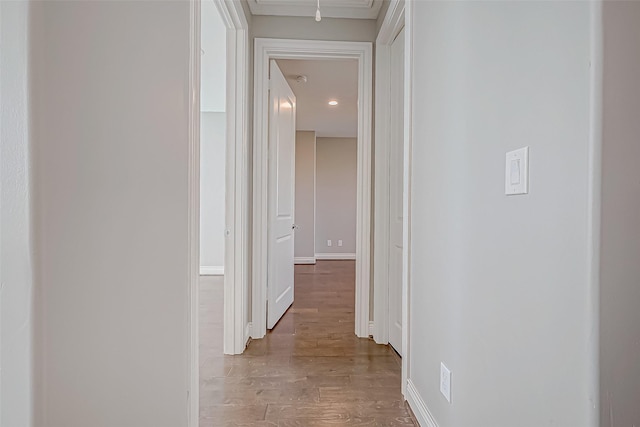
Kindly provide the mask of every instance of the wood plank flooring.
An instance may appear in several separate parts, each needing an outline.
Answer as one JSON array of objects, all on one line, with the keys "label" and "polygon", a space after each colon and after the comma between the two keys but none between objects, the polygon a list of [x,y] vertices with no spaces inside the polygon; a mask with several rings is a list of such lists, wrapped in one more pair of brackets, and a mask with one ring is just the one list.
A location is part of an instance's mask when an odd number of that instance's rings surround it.
[{"label": "wood plank flooring", "polygon": [[372,340],[356,338],[354,334],[355,266],[353,261],[320,261],[315,265],[300,265],[295,268],[295,302],[272,331],[264,339],[251,341],[245,353],[239,356],[222,356],[222,278],[203,277],[201,281],[200,334],[200,427],[225,426],[313,427],[318,426],[410,426],[417,425],[403,401],[400,390],[400,359],[390,347],[375,344]]}]

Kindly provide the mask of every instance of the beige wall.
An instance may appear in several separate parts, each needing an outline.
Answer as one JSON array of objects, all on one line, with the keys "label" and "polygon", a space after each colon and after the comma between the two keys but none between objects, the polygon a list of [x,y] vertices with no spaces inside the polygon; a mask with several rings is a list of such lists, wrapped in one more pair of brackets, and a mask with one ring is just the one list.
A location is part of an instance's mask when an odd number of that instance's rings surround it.
[{"label": "beige wall", "polygon": [[602,214],[600,317],[600,371],[601,427],[611,427],[640,425],[640,320],[640,169],[638,165],[640,152],[640,2],[613,2],[605,1],[603,5],[603,33],[604,37],[603,88]]},{"label": "beige wall", "polygon": [[[598,320],[591,306],[589,243],[592,236],[588,221],[590,171],[589,166],[590,97],[591,5],[586,2],[535,2],[415,1],[413,111],[411,262],[410,380],[440,427],[477,426],[507,427],[576,426],[597,426],[597,397],[593,332]],[[505,152],[525,146],[530,146],[530,194],[520,196],[504,196]],[[441,361],[452,371],[451,404],[438,391]]]},{"label": "beige wall", "polygon": [[382,24],[388,11],[390,4],[390,0],[382,0],[382,6],[379,13],[378,17],[376,20],[376,37],[379,32],[382,26]]},{"label": "beige wall", "polygon": [[252,37],[265,38],[272,38],[318,40],[374,42],[376,37],[376,20],[370,20],[333,18],[323,18],[321,22],[315,22],[312,17],[292,17],[270,16],[253,16],[251,26]]},{"label": "beige wall", "polygon": [[[357,178],[356,168],[357,142],[356,138],[317,138],[316,151],[316,254],[335,253],[355,254],[356,220],[356,200]],[[328,248],[327,243],[328,238],[332,240],[333,245]],[[338,239],[343,240],[343,247],[338,246]]]},{"label": "beige wall", "polygon": [[295,223],[298,227],[295,233],[295,259],[306,258],[307,260],[315,258],[315,194],[316,162],[316,136],[314,131],[297,131],[296,136],[295,169]]},{"label": "beige wall", "polygon": [[159,2],[53,2],[33,2],[31,52],[35,62],[29,71],[32,79],[34,182],[35,191],[38,294],[36,347],[37,396],[35,425],[42,427],[186,426],[188,414],[187,391],[189,387],[188,239],[189,79],[189,3],[177,1]]}]

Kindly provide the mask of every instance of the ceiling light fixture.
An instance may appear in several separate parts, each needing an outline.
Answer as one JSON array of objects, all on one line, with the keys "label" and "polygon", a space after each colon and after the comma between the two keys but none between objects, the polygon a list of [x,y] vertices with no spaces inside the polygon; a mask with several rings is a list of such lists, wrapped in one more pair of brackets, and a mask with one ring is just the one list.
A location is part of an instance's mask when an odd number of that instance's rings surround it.
[{"label": "ceiling light fixture", "polygon": [[316,22],[320,22],[322,18],[321,16],[320,9],[320,0],[317,0],[317,8],[316,12],[315,19]]},{"label": "ceiling light fixture", "polygon": [[338,101],[334,100],[332,100],[327,103],[331,106],[336,106],[338,105]]}]

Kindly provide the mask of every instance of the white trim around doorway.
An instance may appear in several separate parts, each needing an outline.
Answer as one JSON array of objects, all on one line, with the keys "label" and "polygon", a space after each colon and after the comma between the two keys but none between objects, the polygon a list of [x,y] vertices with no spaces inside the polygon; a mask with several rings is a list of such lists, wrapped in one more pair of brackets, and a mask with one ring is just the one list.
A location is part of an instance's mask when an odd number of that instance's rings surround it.
[{"label": "white trim around doorway", "polygon": [[413,9],[414,5],[412,1],[406,1],[405,8],[405,75],[404,104],[405,108],[404,141],[404,152],[403,203],[403,251],[402,269],[403,273],[402,284],[402,306],[403,314],[402,349],[403,353],[402,364],[402,381],[401,388],[403,396],[407,396],[407,392],[410,378],[411,334],[411,291],[412,287],[411,276],[412,251],[411,238],[412,214],[411,216],[412,184],[413,114],[413,83],[414,79],[413,64],[414,51],[413,32],[414,25],[413,16]]},{"label": "white trim around doorway", "polygon": [[[389,120],[390,88],[390,46],[400,31],[405,27],[405,54],[404,121],[403,230],[402,292],[402,394],[407,397],[407,387],[410,377],[410,333],[411,321],[410,304],[411,282],[410,272],[411,254],[411,192],[412,154],[412,115],[413,49],[412,2],[403,0],[391,0],[376,42],[376,169],[375,218],[381,218],[375,224],[375,234],[377,242],[388,242],[389,236],[388,218],[389,214],[389,165],[388,158],[390,138]],[[373,336],[376,342],[387,345],[389,339],[388,278],[388,247],[384,244],[379,244],[375,246],[374,261],[374,319]]]},{"label": "white trim around doorway", "polygon": [[187,418],[188,427],[197,427],[199,423],[199,316],[198,308],[199,296],[200,228],[199,224],[200,212],[200,154],[200,91],[201,9],[200,0],[190,0],[190,44],[189,67],[189,136],[188,179],[188,228],[187,245],[188,267],[187,277],[188,285],[189,345],[188,350],[189,388],[187,392],[188,411]]},{"label": "white trim around doorway", "polygon": [[390,236],[389,224],[390,184],[390,137],[391,69],[391,45],[404,26],[404,0],[394,0],[390,4],[376,40],[376,87],[375,124],[375,201],[374,214],[376,218],[374,232],[375,237],[374,256],[374,322],[373,337],[377,344],[389,344],[389,307],[388,303],[389,287],[389,248],[388,244]]},{"label": "white trim around doorway", "polygon": [[357,181],[356,272],[355,334],[359,337],[367,337],[369,333],[369,306],[371,254],[371,229],[372,149],[371,145],[372,135],[372,44],[367,42],[349,42],[274,39],[256,38],[255,43],[254,72],[254,106],[253,193],[252,326],[251,337],[258,339],[264,337],[266,333],[268,234],[267,214],[268,198],[268,168],[267,145],[269,70],[269,60],[274,59],[301,59],[305,60],[336,59],[354,59],[358,61],[359,76],[358,83],[358,104]]},{"label": "white trim around doorway", "polygon": [[249,44],[248,23],[242,5],[238,2],[214,0],[227,29],[226,70],[226,138],[225,187],[225,228],[224,299],[223,342],[224,354],[233,355],[242,353],[247,345],[246,331],[248,321],[248,307],[249,281],[248,272],[249,246],[249,195],[248,132],[249,102],[248,98],[249,86]]},{"label": "white trim around doorway", "polygon": [[[248,229],[249,206],[248,199],[249,179],[247,122],[249,117],[248,86],[249,43],[248,24],[242,5],[238,2],[223,0],[214,0],[227,28],[227,119],[226,198],[225,202],[226,212],[224,283],[224,353],[229,354],[239,354],[244,350],[248,337],[249,324],[246,319],[248,312]],[[189,337],[187,350],[188,358],[189,382],[187,393],[188,406],[187,423],[188,427],[197,427],[199,423],[199,289],[200,261],[199,256],[200,180],[200,87],[201,29],[201,0],[190,0],[189,111],[189,148],[188,171],[188,228],[187,251],[189,269],[187,274],[188,288]]]}]

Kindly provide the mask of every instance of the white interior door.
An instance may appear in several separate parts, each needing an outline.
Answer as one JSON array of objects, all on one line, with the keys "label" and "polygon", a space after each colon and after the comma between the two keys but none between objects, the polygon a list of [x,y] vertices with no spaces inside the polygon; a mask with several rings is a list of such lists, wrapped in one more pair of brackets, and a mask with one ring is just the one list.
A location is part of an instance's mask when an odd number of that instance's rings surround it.
[{"label": "white interior door", "polygon": [[389,342],[398,353],[402,353],[402,269],[403,247],[403,161],[404,125],[404,28],[391,45],[391,107],[390,128],[391,132],[390,147],[390,203],[389,280]]},{"label": "white interior door", "polygon": [[294,201],[295,169],[295,120],[296,98],[275,61],[270,60],[270,91],[268,165],[269,171],[268,216],[268,236],[269,242],[268,257],[267,328],[272,329],[294,300]]}]

